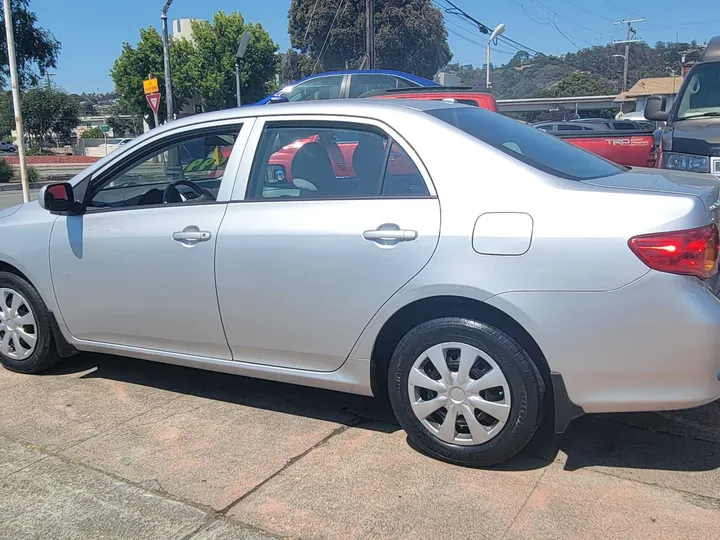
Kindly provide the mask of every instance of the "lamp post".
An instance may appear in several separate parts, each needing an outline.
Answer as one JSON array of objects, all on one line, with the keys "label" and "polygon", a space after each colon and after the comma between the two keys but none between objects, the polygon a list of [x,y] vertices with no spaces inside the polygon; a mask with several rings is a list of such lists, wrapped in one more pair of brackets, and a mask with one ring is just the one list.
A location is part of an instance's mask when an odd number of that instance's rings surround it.
[{"label": "lamp post", "polygon": [[240,70],[240,63],[244,58],[245,54],[251,34],[251,30],[245,30],[242,35],[236,54],[235,66],[236,82],[236,88],[237,106],[241,107],[241,93]]},{"label": "lamp post", "polygon": [[491,85],[490,80],[490,57],[491,43],[499,36],[504,33],[505,29],[505,24],[501,23],[494,29],[489,38],[487,42],[486,49],[486,88],[490,88]]},{"label": "lamp post", "polygon": [[167,12],[173,0],[167,0],[161,12],[162,31],[163,51],[166,98],[166,122],[169,122],[173,120],[174,108],[172,91],[171,74],[169,50],[168,30],[167,25]]}]

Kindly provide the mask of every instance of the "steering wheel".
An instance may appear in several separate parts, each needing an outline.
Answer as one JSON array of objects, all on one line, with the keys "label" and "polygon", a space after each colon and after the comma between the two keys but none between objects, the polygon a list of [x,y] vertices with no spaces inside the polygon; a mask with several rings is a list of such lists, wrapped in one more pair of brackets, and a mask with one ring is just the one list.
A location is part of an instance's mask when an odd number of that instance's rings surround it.
[{"label": "steering wheel", "polygon": [[186,200],[177,189],[177,186],[183,185],[188,187],[198,194],[197,198],[193,199],[193,201],[205,201],[209,200],[212,201],[216,200],[214,195],[208,190],[198,185],[191,181],[185,179],[181,179],[169,184],[165,189],[163,193],[163,204],[170,204],[178,201],[170,201],[173,192],[177,193],[181,198],[180,202],[184,202]]}]

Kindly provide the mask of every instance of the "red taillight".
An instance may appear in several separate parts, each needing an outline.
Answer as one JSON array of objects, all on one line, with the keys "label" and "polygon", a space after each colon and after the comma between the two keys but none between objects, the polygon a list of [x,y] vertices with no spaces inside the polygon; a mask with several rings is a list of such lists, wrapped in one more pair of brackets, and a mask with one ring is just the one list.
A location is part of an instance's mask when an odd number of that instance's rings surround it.
[{"label": "red taillight", "polygon": [[718,229],[714,224],[701,228],[686,230],[642,235],[631,238],[628,243],[630,248],[646,265],[655,270],[670,273],[696,276],[702,279],[708,279],[718,271],[718,259],[720,244]]}]

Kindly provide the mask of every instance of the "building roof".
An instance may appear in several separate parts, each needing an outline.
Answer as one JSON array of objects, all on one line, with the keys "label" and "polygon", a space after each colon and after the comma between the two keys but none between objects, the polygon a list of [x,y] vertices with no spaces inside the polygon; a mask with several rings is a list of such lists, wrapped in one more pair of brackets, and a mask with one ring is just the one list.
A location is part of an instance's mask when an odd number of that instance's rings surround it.
[{"label": "building roof", "polygon": [[634,101],[637,97],[655,95],[673,95],[677,93],[683,81],[683,77],[656,77],[652,78],[645,78],[641,79],[627,91],[617,95],[614,102],[630,101]]}]

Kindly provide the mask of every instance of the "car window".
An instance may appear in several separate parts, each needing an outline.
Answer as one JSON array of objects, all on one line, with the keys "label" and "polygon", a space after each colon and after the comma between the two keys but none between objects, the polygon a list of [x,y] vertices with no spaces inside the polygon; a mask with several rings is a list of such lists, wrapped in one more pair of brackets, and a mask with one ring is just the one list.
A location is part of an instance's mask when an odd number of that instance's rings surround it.
[{"label": "car window", "polygon": [[411,85],[403,79],[389,75],[381,74],[354,74],[351,76],[349,97],[354,98],[358,97],[367,92],[375,90],[384,90],[400,88],[409,88]]},{"label": "car window", "polygon": [[585,129],[592,129],[590,128],[586,128],[582,126],[578,125],[566,124],[561,124],[557,125],[557,130],[560,131],[581,131]]},{"label": "car window", "polygon": [[538,125],[534,126],[535,128],[548,132],[552,132],[553,130],[553,125],[551,124],[544,124],[542,125]]},{"label": "car window", "polygon": [[239,128],[234,127],[207,131],[202,134],[196,134],[180,141],[176,139],[148,154],[144,152],[134,160],[132,154],[126,158],[131,161],[119,171],[97,181],[93,186],[88,207],[93,208],[119,208],[158,204],[173,204],[199,202],[209,198],[200,196],[205,189],[212,195],[211,200],[217,195],[227,162],[231,154]]},{"label": "car window", "polygon": [[427,111],[427,113],[520,161],[545,172],[565,178],[576,180],[585,180],[618,174],[626,169],[556,138],[503,116],[480,108],[458,107],[448,107]]},{"label": "car window", "polygon": [[637,129],[637,127],[634,123],[630,122],[615,122],[614,121],[613,126],[615,130],[633,130]]},{"label": "car window", "polygon": [[248,193],[248,199],[276,199],[289,198],[302,199],[355,198],[381,196],[429,196],[425,182],[417,167],[401,145],[382,132],[373,128],[325,125],[313,127],[270,126],[265,128],[254,161]]},{"label": "car window", "polygon": [[327,76],[318,77],[295,85],[287,90],[283,90],[280,94],[292,102],[297,101],[303,101],[333,99],[338,99],[340,96],[340,92],[344,76],[342,75]]}]

